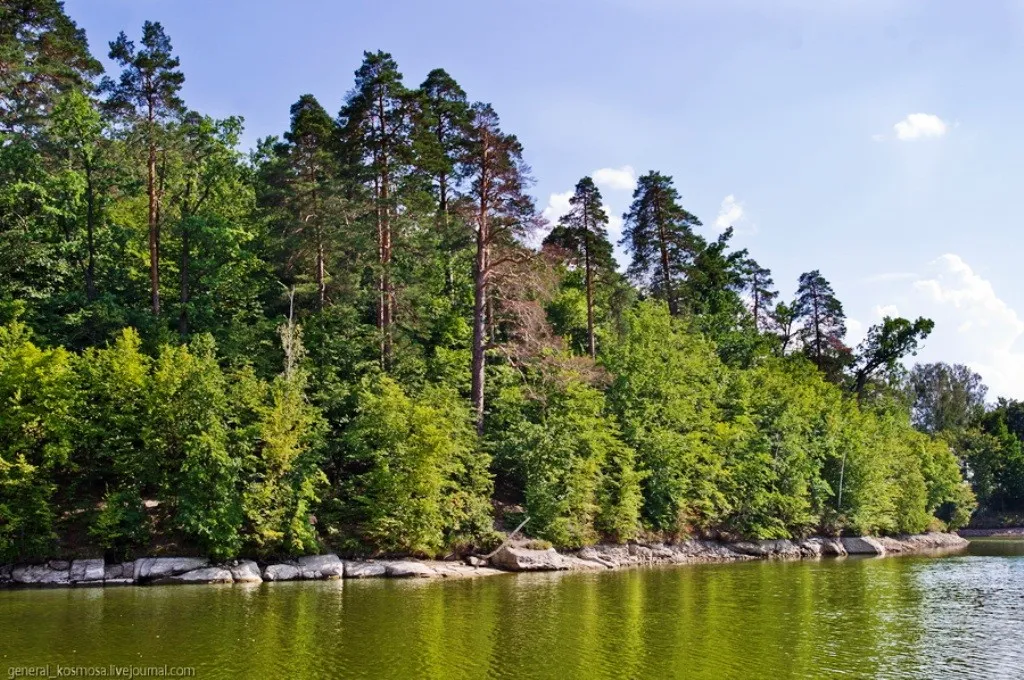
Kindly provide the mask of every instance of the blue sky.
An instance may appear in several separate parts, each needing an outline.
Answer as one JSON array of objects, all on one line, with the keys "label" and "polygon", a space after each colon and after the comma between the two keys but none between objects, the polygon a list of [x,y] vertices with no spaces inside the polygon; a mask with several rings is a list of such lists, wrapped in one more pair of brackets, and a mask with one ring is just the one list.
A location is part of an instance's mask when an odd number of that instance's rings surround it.
[{"label": "blue sky", "polygon": [[791,296],[799,273],[818,268],[833,284],[849,315],[851,342],[885,313],[932,317],[938,326],[918,359],[968,363],[982,374],[994,394],[1024,398],[1024,289],[1019,283],[1022,217],[1011,206],[1024,182],[1024,86],[1024,0],[771,0],[522,0],[502,2],[183,0],[65,0],[68,13],[87,30],[94,53],[105,58],[108,42],[122,29],[136,39],[144,19],[160,20],[171,36],[187,78],[184,93],[188,106],[216,116],[240,114],[247,120],[246,144],[286,129],[289,107],[302,93],[312,92],[331,113],[338,110],[365,49],[392,52],[411,86],[437,65],[446,68],[474,99],[492,102],[507,130],[519,135],[535,173],[537,205],[556,217],[578,177],[595,173],[613,215],[628,207],[633,176],[654,168],[673,176],[688,209],[702,218],[709,238],[722,224],[736,227],[736,241],[772,270],[784,296]]}]

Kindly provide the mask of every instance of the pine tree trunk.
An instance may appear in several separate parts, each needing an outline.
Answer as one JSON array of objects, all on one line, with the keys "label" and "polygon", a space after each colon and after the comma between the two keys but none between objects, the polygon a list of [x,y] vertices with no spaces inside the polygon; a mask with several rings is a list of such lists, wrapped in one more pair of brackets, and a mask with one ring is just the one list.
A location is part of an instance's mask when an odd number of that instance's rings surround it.
[{"label": "pine tree trunk", "polygon": [[663,278],[666,298],[671,316],[676,316],[678,312],[677,306],[671,283],[670,265],[667,244],[667,237],[661,216],[660,203],[657,196],[655,196],[655,220],[659,234],[659,243]]},{"label": "pine tree trunk", "polygon": [[310,174],[310,181],[312,187],[310,213],[306,219],[314,219],[314,234],[316,247],[315,277],[318,293],[318,307],[320,311],[324,310],[326,303],[326,279],[325,268],[326,250],[322,228],[322,221],[319,211],[318,199],[316,189],[316,173],[314,169]]},{"label": "pine tree trunk", "polygon": [[[390,365],[392,349],[393,295],[390,273],[390,267],[392,252],[392,234],[388,204],[389,196],[389,173],[387,149],[385,145],[380,154],[381,165],[380,174],[380,193],[379,197],[381,226],[380,230],[381,240],[380,254],[381,260],[381,310],[380,319],[382,335],[382,364],[385,368]],[[387,134],[383,94],[378,96],[378,113],[381,129],[383,144],[387,145]]]},{"label": "pine tree trunk", "polygon": [[588,335],[588,350],[591,358],[596,358],[596,347],[594,329],[594,311],[593,288],[593,270],[591,258],[590,233],[586,220],[586,213],[584,213],[584,220],[585,238],[584,242],[586,277],[586,292]]},{"label": "pine tree trunk", "polygon": [[87,300],[92,303],[96,298],[95,273],[95,188],[93,182],[91,164],[87,160],[85,164],[86,184],[86,196],[87,208],[86,215],[87,237],[87,263],[85,277]]},{"label": "pine tree trunk", "polygon": [[477,249],[474,276],[475,282],[474,295],[471,398],[478,435],[482,434],[484,421],[485,347],[486,343],[486,302],[488,290],[486,278],[487,270],[487,249],[484,223],[481,223],[477,241]]},{"label": "pine tree trunk", "polygon": [[325,262],[325,249],[322,231],[318,221],[315,229],[317,245],[316,266],[316,279],[318,290],[318,304],[320,312],[324,310],[326,303]]},{"label": "pine tree trunk", "polygon": [[188,336],[188,314],[187,310],[190,296],[189,284],[190,268],[190,245],[188,229],[187,228],[182,231],[182,250],[180,272],[180,303],[179,326],[179,333],[183,338]]},{"label": "pine tree trunk", "polygon": [[156,169],[156,146],[155,141],[151,139],[149,145],[149,152],[147,168],[148,210],[149,246],[151,295],[151,309],[154,316],[158,316],[160,312],[159,283],[159,244],[157,204]]},{"label": "pine tree trunk", "polygon": [[[477,247],[474,271],[474,294],[471,391],[471,397],[477,433],[482,435],[484,427],[485,399],[484,395],[485,381],[485,357],[486,333],[485,322],[486,302],[488,295],[488,240],[487,203],[488,179],[486,167],[482,167],[480,182],[480,202],[478,220]],[[483,163],[486,163],[486,145],[483,154]]]},{"label": "pine tree trunk", "polygon": [[817,296],[814,297],[814,317],[813,321],[815,329],[815,358],[818,369],[821,370],[823,365],[822,356],[822,343],[821,320]]}]

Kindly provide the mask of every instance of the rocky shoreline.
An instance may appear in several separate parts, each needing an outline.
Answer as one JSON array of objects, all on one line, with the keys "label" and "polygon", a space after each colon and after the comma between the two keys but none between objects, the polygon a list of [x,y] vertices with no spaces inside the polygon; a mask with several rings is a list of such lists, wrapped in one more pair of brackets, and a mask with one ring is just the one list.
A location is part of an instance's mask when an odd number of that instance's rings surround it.
[{"label": "rocky shoreline", "polygon": [[218,564],[204,558],[186,557],[147,557],[124,563],[107,563],[102,559],[54,560],[33,564],[0,565],[0,587],[45,587],[231,583],[254,584],[265,582],[369,578],[468,578],[512,572],[601,570],[648,565],[686,564],[764,559],[800,559],[857,555],[879,556],[963,549],[969,542],[957,534],[934,533],[920,535],[889,537],[852,537],[836,538],[814,537],[798,541],[778,540],[725,542],[697,540],[668,544],[661,543],[593,546],[572,552],[530,549],[521,545],[505,545],[488,558],[470,557],[464,562],[408,560],[344,560],[333,554],[300,557],[294,560],[262,564],[247,559]]}]

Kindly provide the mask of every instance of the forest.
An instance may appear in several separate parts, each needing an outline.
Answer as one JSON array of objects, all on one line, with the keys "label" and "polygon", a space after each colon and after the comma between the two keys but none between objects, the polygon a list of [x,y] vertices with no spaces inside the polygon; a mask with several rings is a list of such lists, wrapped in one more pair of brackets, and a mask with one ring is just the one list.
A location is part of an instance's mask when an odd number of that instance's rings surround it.
[{"label": "forest", "polygon": [[291,105],[289,129],[242,150],[243,117],[216,119],[188,107],[181,94],[185,76],[170,37],[157,21],[114,37],[102,52],[116,67],[106,72],[58,0],[7,0],[0,8],[0,562],[97,550],[113,556],[192,551],[219,559],[311,553],[449,555],[492,546],[526,516],[529,536],[562,548],[650,537],[771,538],[956,529],[977,515],[997,518],[1024,509],[1024,404],[989,398],[979,376],[963,365],[906,365],[934,328],[930,319],[884,318],[855,348],[847,345],[843,305],[820,270],[809,269],[781,295],[768,269],[731,244],[732,230],[709,238],[669,175],[653,170],[640,176],[623,224],[628,269],[618,269],[600,189],[590,176],[579,179],[567,214],[546,225],[532,198],[527,152],[490,105],[475,101],[440,67],[409,84],[388,52],[367,51],[344,101],[322,103],[305,93]]}]

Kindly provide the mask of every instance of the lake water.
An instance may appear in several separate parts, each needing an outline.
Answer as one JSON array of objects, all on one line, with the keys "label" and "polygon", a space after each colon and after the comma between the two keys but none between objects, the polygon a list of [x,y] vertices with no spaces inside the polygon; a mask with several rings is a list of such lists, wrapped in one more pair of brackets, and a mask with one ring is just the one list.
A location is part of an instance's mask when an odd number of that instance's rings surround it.
[{"label": "lake water", "polygon": [[24,667],[103,669],[110,673],[133,667],[193,667],[195,678],[834,678],[1024,677],[1024,541],[983,540],[961,554],[938,557],[859,558],[646,568],[602,573],[507,575],[460,581],[360,581],[262,584],[257,586],[182,586],[0,591],[0,679]]}]

